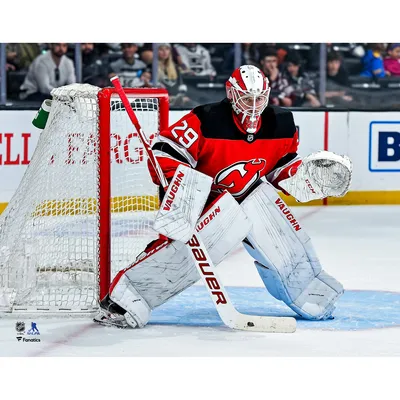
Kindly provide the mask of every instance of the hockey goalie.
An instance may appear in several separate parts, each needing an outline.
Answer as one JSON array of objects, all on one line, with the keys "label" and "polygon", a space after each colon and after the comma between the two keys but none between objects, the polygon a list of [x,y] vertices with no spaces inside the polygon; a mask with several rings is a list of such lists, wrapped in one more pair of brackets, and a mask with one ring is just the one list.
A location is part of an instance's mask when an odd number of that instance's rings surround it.
[{"label": "hockey goalie", "polygon": [[160,186],[160,208],[154,223],[154,229],[160,234],[158,239],[150,243],[131,265],[119,272],[113,280],[108,294],[101,302],[101,308],[94,321],[108,326],[142,328],[148,323],[152,310],[201,279],[185,244],[195,231],[199,234],[214,264],[218,265],[227,255],[241,243],[254,260],[254,264],[268,292],[303,318],[310,320],[332,319],[337,300],[343,293],[343,286],[323,269],[309,237],[301,224],[278,194],[279,190],[301,202],[333,196],[340,197],[347,193],[351,181],[352,165],[349,158],[325,151],[314,153],[302,159],[298,156],[298,137],[291,110],[268,105],[270,89],[268,80],[256,66],[243,65],[233,72],[226,84],[227,97],[220,102],[198,106],[160,134],[151,148],[169,185],[165,192],[152,163],[148,164],[153,181]]}]

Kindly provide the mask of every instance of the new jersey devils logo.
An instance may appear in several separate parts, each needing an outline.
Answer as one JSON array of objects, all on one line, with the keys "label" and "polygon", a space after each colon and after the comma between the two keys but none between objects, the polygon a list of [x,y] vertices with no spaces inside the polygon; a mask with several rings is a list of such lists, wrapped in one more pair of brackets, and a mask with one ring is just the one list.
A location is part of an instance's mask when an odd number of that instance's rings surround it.
[{"label": "new jersey devils logo", "polygon": [[225,189],[229,191],[234,197],[241,197],[260,177],[260,173],[266,165],[266,159],[257,159],[246,161],[241,161],[233,164],[219,172],[214,179],[214,184],[218,186],[217,191],[221,192]]}]

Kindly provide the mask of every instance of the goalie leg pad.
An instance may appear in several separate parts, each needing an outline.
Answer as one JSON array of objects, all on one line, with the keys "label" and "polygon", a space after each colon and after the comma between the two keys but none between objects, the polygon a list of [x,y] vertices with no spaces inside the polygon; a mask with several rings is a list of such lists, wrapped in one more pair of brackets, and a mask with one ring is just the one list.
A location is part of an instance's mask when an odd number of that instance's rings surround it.
[{"label": "goalie leg pad", "polygon": [[133,287],[152,309],[162,304],[171,297],[197,281],[196,271],[191,268],[191,260],[187,251],[185,244],[177,241],[160,241],[159,245],[148,253],[141,259],[123,271],[114,279],[110,292],[111,298],[122,307],[126,308],[112,294],[122,285],[121,291],[125,291],[129,287]]},{"label": "goalie leg pad", "polygon": [[317,320],[330,318],[335,307],[335,303],[343,292],[343,286],[324,271],[316,254],[309,237],[287,206],[281,199],[273,187],[268,183],[263,183],[258,187],[243,201],[242,206],[244,210],[253,223],[252,229],[244,242],[244,246],[248,252],[256,261],[256,266],[260,276],[269,292],[276,298],[282,301],[304,318]]},{"label": "goalie leg pad", "polygon": [[[159,240],[158,246],[153,245],[150,252],[146,254],[132,265],[118,274],[111,285],[110,292],[110,298],[133,315],[134,309],[126,307],[134,307],[131,298],[136,299],[129,293],[125,299],[124,292],[132,287],[148,306],[151,310],[164,303],[170,298],[197,282],[200,278],[196,268],[185,244],[178,241]],[[251,228],[251,222],[234,198],[226,192],[217,199],[203,214],[197,223],[196,230],[201,237],[215,265],[219,264],[231,251],[239,245],[249,232]],[[137,301],[138,305],[142,303]]]},{"label": "goalie leg pad", "polygon": [[310,320],[324,320],[333,318],[332,314],[335,309],[335,302],[337,298],[343,291],[342,285],[324,271],[322,270],[317,277],[314,278],[302,292],[300,296],[293,302],[290,294],[282,279],[276,270],[267,267],[256,261],[254,261],[259,274],[270,294],[277,299],[282,301],[298,314],[304,318]]},{"label": "goalie leg pad", "polygon": [[151,310],[148,304],[131,283],[125,273],[121,277],[118,282],[114,287],[110,295],[110,299],[126,310],[124,316],[127,323],[133,328],[141,328],[145,326],[150,318]]}]

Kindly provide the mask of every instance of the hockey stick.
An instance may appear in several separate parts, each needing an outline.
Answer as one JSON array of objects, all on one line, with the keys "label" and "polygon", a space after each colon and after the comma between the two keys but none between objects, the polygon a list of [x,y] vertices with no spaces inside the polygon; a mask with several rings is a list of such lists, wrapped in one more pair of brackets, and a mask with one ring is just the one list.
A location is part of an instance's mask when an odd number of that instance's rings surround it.
[{"label": "hockey stick", "polygon": [[[237,311],[233,305],[221,280],[216,273],[216,269],[198,233],[195,231],[192,237],[187,243],[188,249],[198,271],[205,284],[213,302],[222,321],[231,328],[241,330],[264,332],[269,332],[290,333],[296,331],[296,319],[289,317],[279,317],[259,316],[243,314]],[[164,189],[166,192],[169,185],[145,135],[139,122],[123,89],[118,76],[116,76],[110,79],[118,94],[131,120],[137,131],[138,135]]]}]

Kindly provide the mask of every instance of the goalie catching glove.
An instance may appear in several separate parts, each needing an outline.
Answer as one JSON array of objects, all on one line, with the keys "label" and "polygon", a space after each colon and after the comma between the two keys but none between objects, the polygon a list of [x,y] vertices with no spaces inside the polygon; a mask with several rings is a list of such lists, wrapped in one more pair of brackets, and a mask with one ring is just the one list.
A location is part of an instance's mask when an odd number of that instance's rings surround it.
[{"label": "goalie catching glove", "polygon": [[294,175],[279,182],[279,186],[285,191],[294,197],[300,202],[306,202],[317,199],[322,199],[328,197],[343,197],[348,191],[351,183],[352,167],[352,161],[346,156],[341,156],[331,152],[325,151],[321,151],[311,154],[303,159],[301,164]]}]

